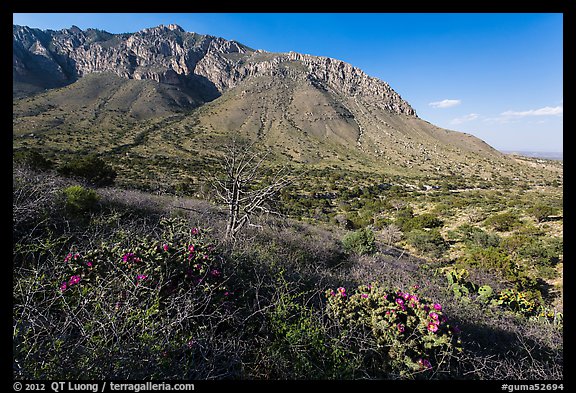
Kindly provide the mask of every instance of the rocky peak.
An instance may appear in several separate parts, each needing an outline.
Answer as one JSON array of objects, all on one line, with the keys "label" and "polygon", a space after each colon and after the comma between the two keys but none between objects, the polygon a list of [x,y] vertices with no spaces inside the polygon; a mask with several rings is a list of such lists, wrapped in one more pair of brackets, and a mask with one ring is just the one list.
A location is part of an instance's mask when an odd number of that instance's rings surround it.
[{"label": "rocky peak", "polygon": [[[31,70],[48,69],[60,83],[71,83],[84,75],[95,72],[111,72],[125,78],[136,79],[150,79],[169,84],[187,83],[191,80],[203,80],[203,85],[210,83],[221,93],[248,78],[264,75],[275,75],[281,77],[302,77],[323,88],[331,89],[334,93],[351,97],[360,97],[392,112],[415,116],[415,111],[385,82],[367,75],[358,68],[339,60],[296,53],[274,53],[253,50],[238,42],[216,37],[187,32],[175,23],[148,28],[132,34],[117,35],[93,29],[85,32],[75,26],[56,32],[14,26],[14,80],[25,79]],[[303,67],[285,67],[289,63],[300,63]],[[38,56],[43,58],[41,63]]]},{"label": "rocky peak", "polygon": [[185,31],[183,28],[176,24],[170,24],[166,27],[170,30],[182,32],[186,32]]}]

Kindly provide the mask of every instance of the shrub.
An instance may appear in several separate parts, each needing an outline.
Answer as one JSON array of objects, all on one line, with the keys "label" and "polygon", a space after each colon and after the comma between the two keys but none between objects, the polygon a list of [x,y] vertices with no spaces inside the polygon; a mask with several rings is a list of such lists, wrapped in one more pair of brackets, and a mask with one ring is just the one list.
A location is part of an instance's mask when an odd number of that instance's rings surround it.
[{"label": "shrub", "polygon": [[463,224],[456,229],[460,235],[463,242],[470,246],[489,247],[497,247],[500,243],[500,237],[495,234],[488,233],[480,228],[473,226],[469,224]]},{"label": "shrub", "polygon": [[438,258],[442,256],[444,252],[448,249],[448,245],[440,233],[437,229],[430,230],[428,231],[420,229],[414,229],[408,233],[407,238],[408,243],[415,247],[418,251],[430,256]]},{"label": "shrub", "polygon": [[486,247],[486,248],[475,246],[468,249],[466,253],[459,261],[460,264],[464,264],[465,266],[478,267],[487,271],[498,272],[509,278],[514,277],[516,272],[515,266],[509,255],[500,248],[496,247]]},{"label": "shrub", "polygon": [[459,329],[451,323],[443,313],[441,305],[425,298],[420,298],[417,293],[410,293],[399,290],[391,290],[373,284],[359,286],[353,294],[347,293],[345,288],[341,287],[336,290],[327,290],[326,295],[328,300],[327,307],[328,315],[339,323],[341,328],[353,336],[372,343],[372,351],[366,355],[381,361],[380,368],[392,374],[397,373],[405,377],[413,377],[420,373],[428,373],[447,369],[452,355],[460,349],[461,343],[458,335]]},{"label": "shrub", "polygon": [[491,227],[495,230],[500,232],[504,232],[509,231],[516,227],[520,223],[516,215],[510,212],[506,212],[498,214],[489,217],[485,220],[485,224]]},{"label": "shrub", "polygon": [[537,221],[537,222],[541,222],[545,221],[548,217],[556,213],[556,209],[548,205],[542,204],[537,204],[527,210],[527,213],[534,217]]},{"label": "shrub", "polygon": [[30,150],[19,150],[14,153],[13,158],[14,162],[26,165],[32,169],[43,170],[47,170],[52,168],[53,164],[50,160],[47,159],[41,154],[36,151]]},{"label": "shrub", "polygon": [[266,350],[274,361],[272,372],[278,376],[300,379],[323,379],[332,378],[336,379],[353,378],[362,368],[362,360],[360,355],[354,352],[352,347],[343,340],[342,333],[337,333],[318,314],[314,308],[300,304],[297,295],[290,294],[287,283],[283,281],[278,285],[279,293],[278,298],[268,316],[272,334],[272,341]]},{"label": "shrub", "polygon": [[[27,274],[23,271],[16,272],[14,290],[14,362],[18,365],[15,374],[24,379],[51,379],[164,378],[175,377],[193,379],[204,378],[219,367],[218,372],[234,373],[236,369],[229,363],[219,364],[218,357],[228,356],[214,342],[227,345],[227,332],[238,324],[230,323],[240,291],[228,287],[228,277],[217,249],[197,229],[183,228],[182,220],[164,220],[159,238],[143,236],[124,238],[120,232],[110,242],[103,242],[90,249],[73,249],[56,260],[38,266],[37,274]],[[210,352],[211,360],[206,359],[202,354],[205,349]],[[110,362],[101,362],[103,357],[109,357]],[[35,298],[29,305],[27,297]]]},{"label": "shrub", "polygon": [[410,206],[406,206],[401,209],[396,213],[395,224],[399,226],[404,233],[408,232],[414,228],[413,224],[413,220],[414,216],[413,210]]},{"label": "shrub", "polygon": [[58,168],[58,171],[65,176],[74,177],[78,177],[84,179],[93,185],[98,186],[105,186],[112,185],[117,175],[116,171],[109,165],[101,159],[92,154],[84,157],[75,157],[71,160]]},{"label": "shrub", "polygon": [[432,214],[428,213],[424,213],[413,218],[412,223],[413,227],[418,229],[429,228],[436,228],[441,227],[445,224],[439,218]]},{"label": "shrub", "polygon": [[70,186],[64,189],[63,192],[66,198],[65,205],[66,203],[66,210],[73,215],[80,215],[88,212],[94,209],[99,199],[98,194],[93,190],[85,188],[79,185],[73,185],[75,186]]},{"label": "shrub", "polygon": [[360,255],[370,254],[376,251],[375,237],[374,232],[368,228],[364,228],[348,234],[341,240],[345,250],[349,252],[353,252]]}]

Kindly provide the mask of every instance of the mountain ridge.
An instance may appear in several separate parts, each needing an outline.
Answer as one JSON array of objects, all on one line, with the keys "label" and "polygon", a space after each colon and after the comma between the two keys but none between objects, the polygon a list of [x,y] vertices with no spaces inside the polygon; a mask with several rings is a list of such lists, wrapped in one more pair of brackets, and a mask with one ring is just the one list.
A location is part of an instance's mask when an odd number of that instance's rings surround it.
[{"label": "mountain ridge", "polygon": [[[177,162],[184,158],[184,147],[208,158],[219,157],[224,142],[237,134],[273,150],[277,157],[300,164],[335,165],[364,170],[390,170],[439,176],[448,174],[471,175],[483,180],[525,170],[516,162],[472,135],[440,128],[418,117],[415,110],[386,82],[368,75],[358,68],[341,60],[293,52],[277,53],[253,49],[243,44],[222,38],[185,31],[178,25],[162,25],[131,33],[114,34],[96,29],[82,30],[76,27],[57,31],[36,29],[13,25],[13,103],[14,147],[37,146],[55,155],[97,150],[104,155],[129,145],[133,156],[143,157],[162,151]],[[150,127],[150,121],[163,127]]]},{"label": "mountain ridge", "polygon": [[372,94],[388,101],[389,110],[415,115],[415,111],[385,82],[367,75],[359,69],[337,59],[300,54],[295,52],[279,53],[256,51],[240,43],[213,36],[186,32],[179,25],[162,25],[127,34],[113,34],[93,29],[87,29],[88,34],[76,27],[57,31],[32,29],[24,26],[13,25],[15,49],[13,58],[14,79],[18,80],[25,71],[25,63],[22,59],[24,50],[41,57],[43,62],[50,65],[49,71],[58,75],[58,81],[65,83],[90,73],[108,71],[129,79],[149,79],[169,84],[179,84],[182,77],[203,77],[212,83],[220,93],[250,76],[283,72],[280,63],[292,61],[300,62],[308,67],[311,77],[325,82],[350,94]]}]

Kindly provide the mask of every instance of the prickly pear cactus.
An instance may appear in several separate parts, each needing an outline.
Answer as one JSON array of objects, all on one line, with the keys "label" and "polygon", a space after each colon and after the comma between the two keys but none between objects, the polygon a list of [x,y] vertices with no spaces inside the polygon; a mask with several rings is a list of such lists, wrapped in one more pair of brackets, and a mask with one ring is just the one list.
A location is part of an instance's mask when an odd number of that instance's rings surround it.
[{"label": "prickly pear cactus", "polygon": [[483,285],[478,288],[478,300],[485,303],[489,301],[493,294],[493,289],[488,285]]}]

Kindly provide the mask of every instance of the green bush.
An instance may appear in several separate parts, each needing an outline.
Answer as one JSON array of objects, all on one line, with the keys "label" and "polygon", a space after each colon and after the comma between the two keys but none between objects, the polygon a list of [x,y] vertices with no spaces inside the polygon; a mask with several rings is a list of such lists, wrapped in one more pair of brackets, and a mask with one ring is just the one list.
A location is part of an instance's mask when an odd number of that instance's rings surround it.
[{"label": "green bush", "polygon": [[478,227],[473,226],[469,224],[463,224],[457,228],[457,231],[460,235],[463,242],[470,246],[489,247],[497,247],[500,243],[500,237],[496,234],[487,233],[487,232]]},{"label": "green bush", "polygon": [[536,222],[541,222],[545,221],[548,217],[556,213],[556,209],[548,205],[542,204],[538,204],[534,206],[533,206],[527,210],[527,213],[532,216],[538,221]]},{"label": "green bush", "polygon": [[275,359],[273,374],[284,376],[288,372],[289,378],[302,379],[344,379],[353,378],[362,367],[362,360],[360,355],[354,352],[352,347],[348,345],[341,335],[334,331],[318,314],[314,308],[302,305],[298,300],[298,296],[290,294],[287,283],[283,280],[278,287],[280,293],[273,309],[268,313],[272,336],[272,342],[266,348],[268,357]]},{"label": "green bush", "polygon": [[415,229],[432,228],[436,228],[441,227],[445,224],[439,218],[432,214],[428,213],[424,213],[413,218],[412,220],[412,224]]},{"label": "green bush", "polygon": [[475,246],[468,249],[464,256],[459,261],[460,264],[464,264],[466,266],[477,267],[489,271],[502,273],[506,277],[511,278],[515,276],[516,271],[514,264],[509,255],[500,248],[496,247],[488,247],[484,248]]},{"label": "green bush", "polygon": [[112,185],[117,175],[116,171],[104,161],[94,155],[90,155],[82,157],[75,157],[68,162],[60,166],[58,170],[62,175],[70,177],[78,177],[83,179],[95,186],[105,186]]},{"label": "green bush", "polygon": [[360,255],[370,254],[376,251],[375,237],[374,232],[368,228],[364,228],[348,234],[342,239],[342,243],[346,251],[356,253]]},{"label": "green bush", "polygon": [[15,163],[23,164],[28,166],[33,169],[42,170],[47,170],[52,168],[53,164],[50,160],[46,159],[43,155],[36,151],[30,150],[19,150],[14,152],[13,159]]},{"label": "green bush", "polygon": [[491,227],[495,230],[500,232],[504,232],[509,231],[515,228],[520,222],[517,216],[510,212],[506,212],[498,214],[489,217],[485,220],[485,224]]},{"label": "green bush", "polygon": [[89,212],[95,208],[99,199],[98,194],[93,190],[85,188],[79,185],[76,185],[67,187],[63,190],[66,200],[65,202],[66,210],[73,215],[80,215]]},{"label": "green bush", "polygon": [[407,242],[417,249],[418,251],[430,256],[438,258],[442,256],[444,252],[448,249],[448,245],[438,230],[434,229],[428,231],[420,229],[414,229],[407,234]]},{"label": "green bush", "polygon": [[408,232],[414,228],[413,221],[414,215],[413,210],[409,205],[397,211],[395,219],[395,224],[399,226],[404,233]]}]

